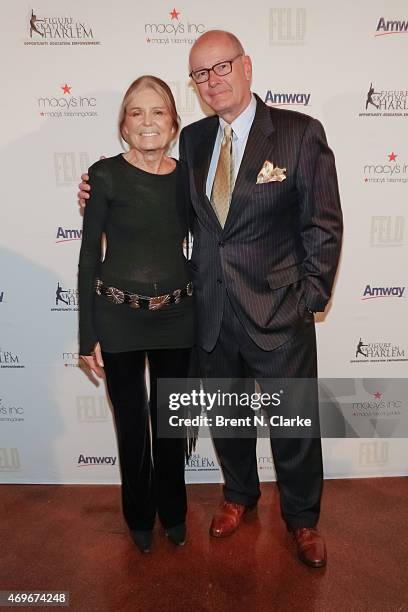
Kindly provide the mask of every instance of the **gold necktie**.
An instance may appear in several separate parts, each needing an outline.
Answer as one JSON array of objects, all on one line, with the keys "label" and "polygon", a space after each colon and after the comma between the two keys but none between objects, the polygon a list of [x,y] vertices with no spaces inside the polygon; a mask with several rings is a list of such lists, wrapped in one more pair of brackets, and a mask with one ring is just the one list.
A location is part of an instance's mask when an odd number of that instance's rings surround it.
[{"label": "gold necktie", "polygon": [[221,145],[220,154],[217,166],[211,194],[211,203],[217,215],[221,226],[224,227],[230,204],[232,188],[232,172],[233,170],[231,148],[232,142],[232,128],[228,124],[224,129],[224,136]]}]

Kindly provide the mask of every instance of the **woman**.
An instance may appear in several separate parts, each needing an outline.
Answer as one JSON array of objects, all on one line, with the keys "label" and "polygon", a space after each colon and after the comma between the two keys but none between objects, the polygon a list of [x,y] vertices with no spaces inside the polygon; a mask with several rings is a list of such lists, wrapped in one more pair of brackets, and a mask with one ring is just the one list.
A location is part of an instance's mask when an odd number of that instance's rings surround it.
[{"label": "woman", "polygon": [[[182,249],[183,240],[188,232],[188,205],[183,166],[167,155],[170,144],[178,135],[179,121],[173,96],[167,84],[154,76],[142,76],[131,84],[123,99],[119,121],[120,135],[130,148],[126,153],[98,161],[88,170],[91,193],[84,215],[83,234],[79,265],[80,324],[80,355],[83,363],[99,376],[105,375],[115,418],[122,480],[122,501],[124,516],[136,544],[143,553],[150,550],[156,512],[171,542],[181,545],[185,542],[186,492],[184,478],[184,439],[157,438],[157,396],[156,383],[158,378],[186,378],[193,339],[193,319],[192,290]],[[150,402],[146,401],[145,368],[146,357],[149,363],[150,381]],[[104,233],[107,241],[105,258],[101,263],[101,240]]]}]

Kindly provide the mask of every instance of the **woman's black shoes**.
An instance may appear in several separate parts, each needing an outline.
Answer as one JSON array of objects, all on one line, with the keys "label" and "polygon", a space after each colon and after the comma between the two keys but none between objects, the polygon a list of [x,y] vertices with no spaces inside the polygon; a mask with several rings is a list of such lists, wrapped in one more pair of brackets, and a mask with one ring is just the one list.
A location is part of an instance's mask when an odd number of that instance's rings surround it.
[{"label": "woman's black shoes", "polygon": [[170,528],[167,528],[165,531],[166,535],[173,544],[177,546],[183,546],[186,542],[186,527],[185,523],[183,523]]},{"label": "woman's black shoes", "polygon": [[[153,534],[153,530],[132,530],[130,531],[133,541],[141,553],[149,553],[151,549]],[[186,523],[181,523],[181,524],[165,529],[165,534],[172,543],[177,546],[183,546],[186,542]]]},{"label": "woman's black shoes", "polygon": [[152,542],[153,532],[152,530],[131,530],[132,538],[137,547],[142,553],[146,553],[150,552]]}]

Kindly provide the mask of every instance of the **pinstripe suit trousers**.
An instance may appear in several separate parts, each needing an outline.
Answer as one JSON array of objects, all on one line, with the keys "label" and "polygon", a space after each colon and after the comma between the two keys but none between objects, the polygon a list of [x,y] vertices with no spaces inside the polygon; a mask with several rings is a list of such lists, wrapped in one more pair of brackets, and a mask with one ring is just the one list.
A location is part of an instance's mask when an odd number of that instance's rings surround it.
[{"label": "pinstripe suit trousers", "polygon": [[[269,351],[259,348],[249,336],[234,311],[228,296],[225,291],[224,308],[220,334],[212,352],[199,349],[201,371],[204,378],[308,378],[317,379],[316,343],[313,315],[306,315],[303,324],[288,341],[276,349]],[[315,526],[319,518],[323,479],[321,443],[320,438],[270,438],[279,490],[282,515],[289,529]],[[257,503],[260,493],[256,453],[256,437],[248,438],[213,438],[214,444],[224,475],[224,494],[227,501],[238,503],[251,507]],[[308,414],[313,413],[318,420],[318,404],[308,407]]]}]

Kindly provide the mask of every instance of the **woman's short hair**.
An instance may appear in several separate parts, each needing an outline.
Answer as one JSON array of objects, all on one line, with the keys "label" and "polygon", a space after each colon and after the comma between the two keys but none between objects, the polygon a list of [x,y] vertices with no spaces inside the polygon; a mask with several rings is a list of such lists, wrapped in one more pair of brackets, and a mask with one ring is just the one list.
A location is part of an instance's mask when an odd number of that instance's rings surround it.
[{"label": "woman's short hair", "polygon": [[126,108],[129,100],[132,95],[139,90],[147,88],[150,88],[160,95],[163,100],[168,111],[172,119],[175,133],[173,138],[176,138],[180,128],[180,118],[177,112],[175,101],[171,90],[165,81],[157,77],[150,75],[143,75],[133,81],[127,90],[123,98],[119,113],[119,137],[126,142],[123,130],[126,114]]}]

